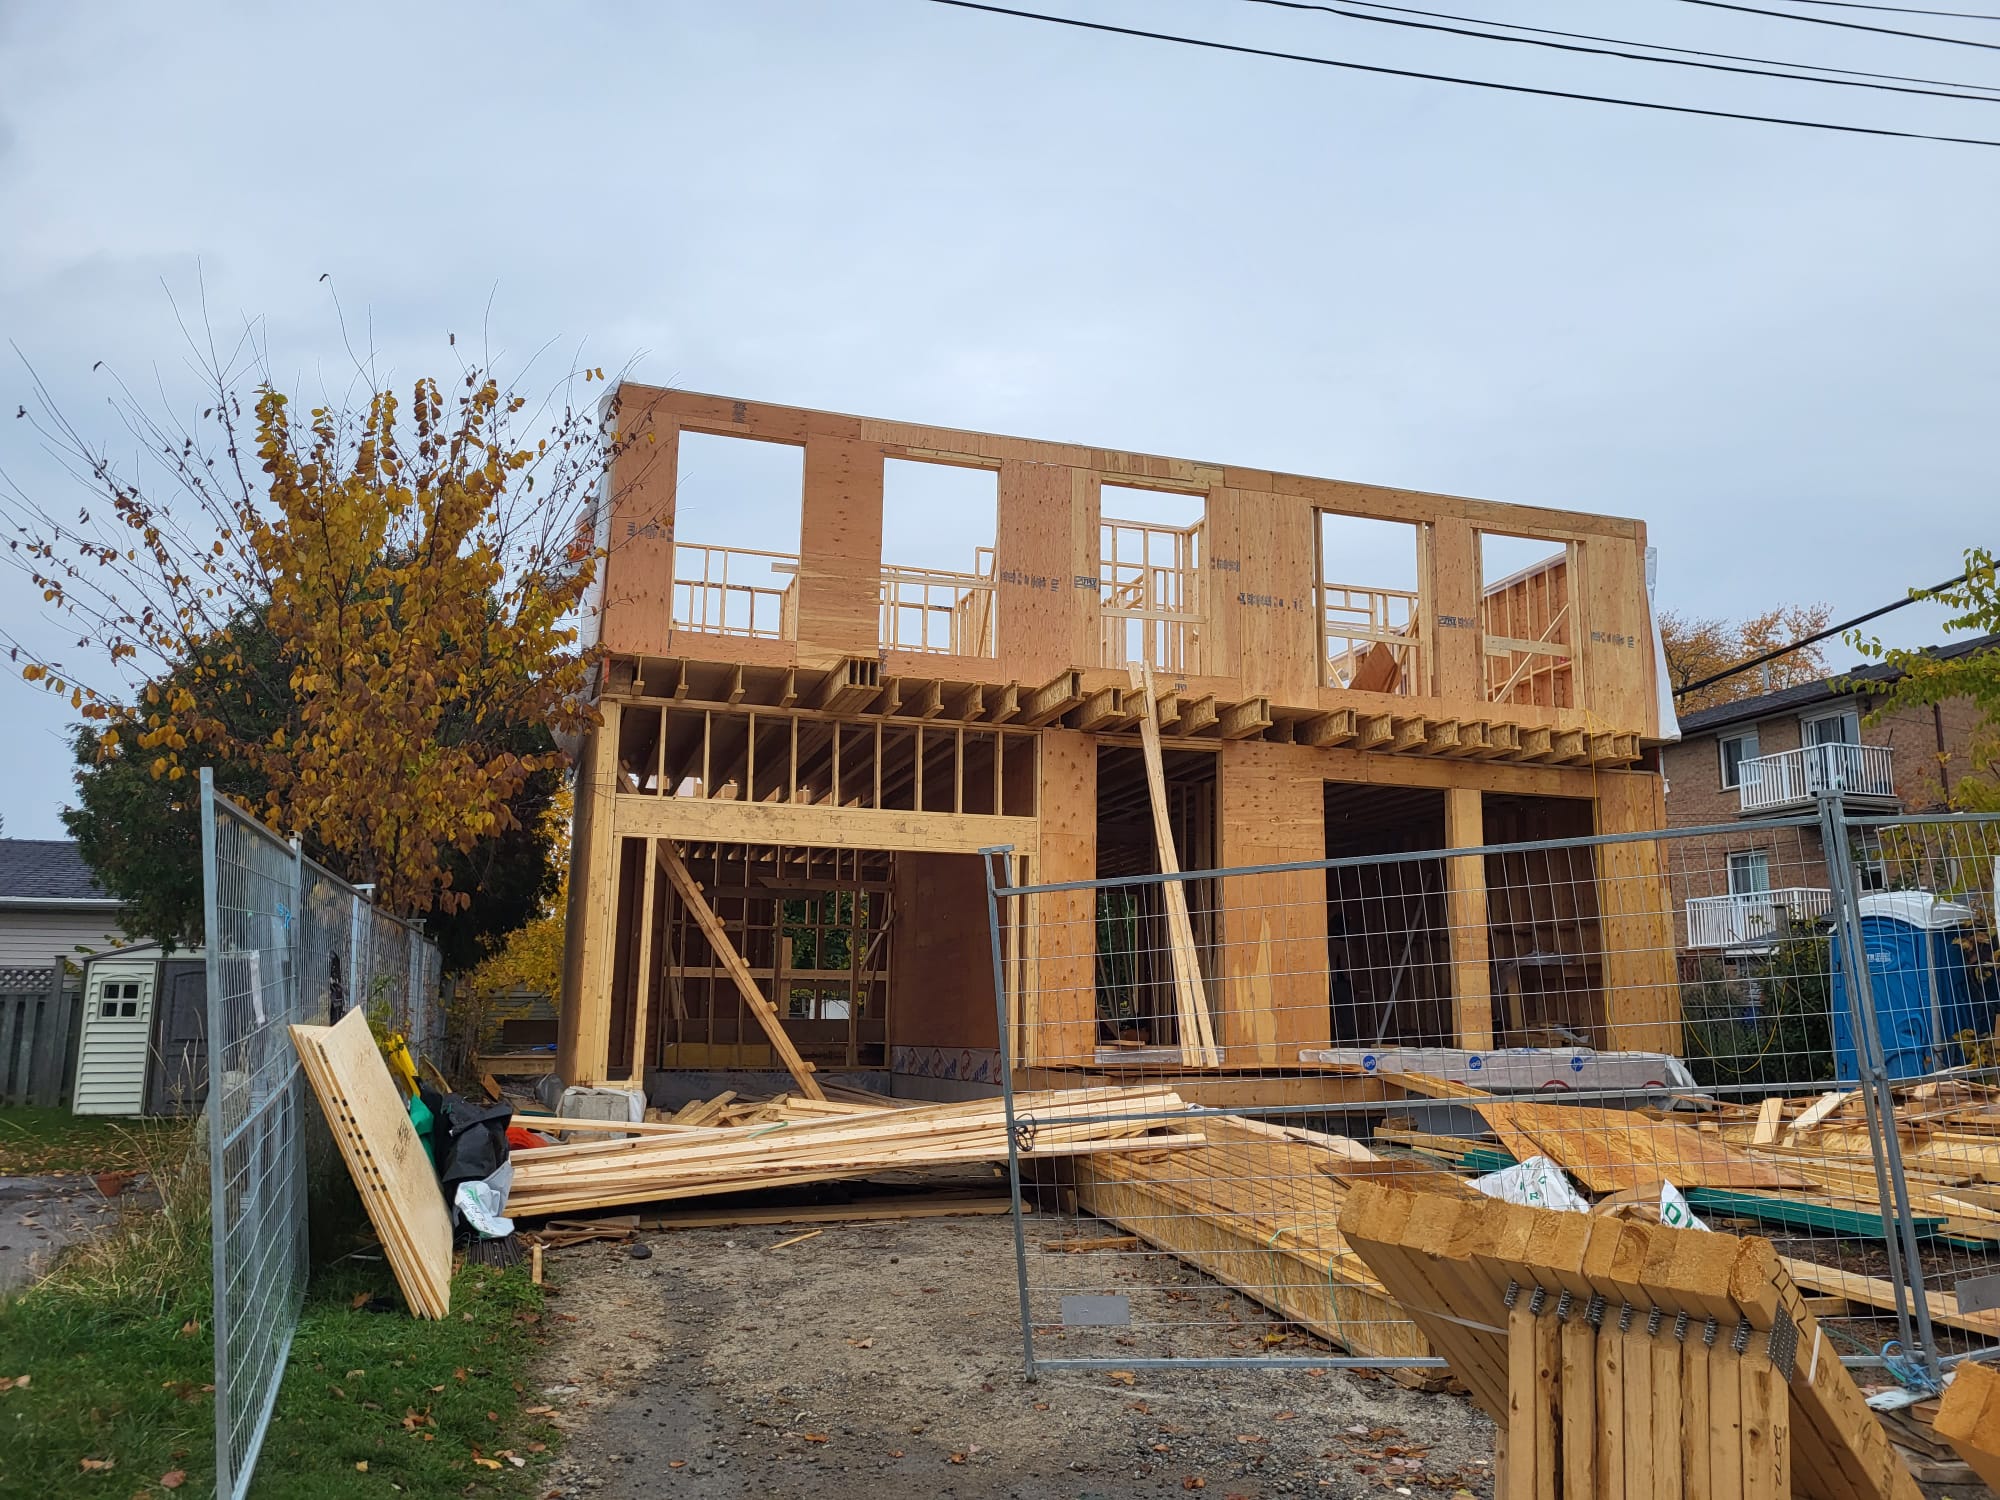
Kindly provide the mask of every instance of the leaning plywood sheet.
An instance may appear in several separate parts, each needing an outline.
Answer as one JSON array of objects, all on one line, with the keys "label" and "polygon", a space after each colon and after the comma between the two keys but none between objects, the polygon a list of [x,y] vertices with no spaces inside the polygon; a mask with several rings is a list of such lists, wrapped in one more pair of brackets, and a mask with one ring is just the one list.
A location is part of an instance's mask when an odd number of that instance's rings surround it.
[{"label": "leaning plywood sheet", "polygon": [[452,1262],[451,1223],[435,1174],[361,1012],[354,1010],[333,1027],[291,1025],[292,1040],[401,1289],[414,1314],[441,1319],[448,1312]]},{"label": "leaning plywood sheet", "polygon": [[1563,1167],[1593,1192],[1611,1192],[1669,1181],[1680,1187],[1753,1188],[1811,1188],[1809,1180],[1775,1162],[1755,1158],[1689,1126],[1655,1120],[1624,1110],[1481,1099],[1476,1106],[1518,1160],[1541,1154]]}]

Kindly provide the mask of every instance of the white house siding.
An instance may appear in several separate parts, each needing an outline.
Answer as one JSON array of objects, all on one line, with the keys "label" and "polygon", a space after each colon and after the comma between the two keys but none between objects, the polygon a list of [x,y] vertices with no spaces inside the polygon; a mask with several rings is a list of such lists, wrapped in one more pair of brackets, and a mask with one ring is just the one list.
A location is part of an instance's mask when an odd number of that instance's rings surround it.
[{"label": "white house siding", "polygon": [[0,910],[0,967],[48,967],[58,955],[80,962],[79,946],[94,952],[111,947],[119,936],[116,909],[108,908],[91,912]]}]

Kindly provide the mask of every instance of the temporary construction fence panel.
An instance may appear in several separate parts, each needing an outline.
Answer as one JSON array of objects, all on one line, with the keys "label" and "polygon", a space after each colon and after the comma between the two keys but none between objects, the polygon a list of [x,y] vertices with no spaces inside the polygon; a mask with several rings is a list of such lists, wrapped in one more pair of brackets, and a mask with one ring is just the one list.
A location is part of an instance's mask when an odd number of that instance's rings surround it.
[{"label": "temporary construction fence panel", "polygon": [[317,1162],[338,1173],[338,1162],[314,1147],[313,1105],[286,1027],[297,1022],[324,1024],[349,1007],[365,1004],[384,1024],[417,1038],[440,1009],[434,995],[441,969],[436,948],[407,924],[373,908],[367,894],[336,878],[214,790],[211,773],[201,770],[201,792],[208,1014],[210,1170],[218,1496],[246,1494],[279,1385],[308,1280],[308,1177]]},{"label": "temporary construction fence panel", "polygon": [[[1059,884],[1024,883],[1009,851],[988,852],[994,987],[1008,1088],[1116,1088],[1168,1081],[1187,1106],[1159,1121],[1207,1136],[1201,1149],[1025,1164],[1021,1148],[1066,1120],[1009,1107],[1017,1195],[1016,1252],[1026,1365],[1132,1368],[1152,1363],[1438,1366],[1426,1339],[1338,1233],[1339,1210],[1358,1182],[1373,1181],[1766,1235],[1820,1305],[1832,1353],[1921,1376],[1972,1338],[1999,1335],[2000,1234],[2000,1091],[1994,1080],[1992,944],[1995,819],[1853,819],[1830,794],[1811,813],[1641,835],[1577,836],[1451,847],[1449,811],[1386,795],[1328,816],[1330,860]],[[1896,952],[1929,955],[1927,977],[1884,969],[1881,921],[1919,909],[1944,927]],[[1510,809],[1489,797],[1485,830],[1536,825]],[[1922,1066],[1892,1078],[1888,1058],[1912,1050]],[[1984,1314],[1957,1311],[1966,1284],[1986,1302]]]}]

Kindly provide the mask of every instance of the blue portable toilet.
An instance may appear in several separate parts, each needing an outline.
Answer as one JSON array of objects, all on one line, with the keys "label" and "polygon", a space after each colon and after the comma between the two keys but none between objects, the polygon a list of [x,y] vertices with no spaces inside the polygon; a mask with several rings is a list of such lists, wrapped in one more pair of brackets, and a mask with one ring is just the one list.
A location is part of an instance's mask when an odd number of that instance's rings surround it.
[{"label": "blue portable toilet", "polygon": [[[1957,1064],[1960,1059],[1953,1037],[1968,1028],[1985,1037],[1992,1025],[1994,998],[1974,977],[1965,944],[1975,916],[1970,908],[1918,890],[1870,894],[1859,902],[1861,934],[1887,1073],[1892,1078],[1910,1078]],[[1837,936],[1832,944],[1832,1025],[1838,1078],[1847,1083],[1858,1079],[1859,1071],[1850,1016],[1844,948]]]}]

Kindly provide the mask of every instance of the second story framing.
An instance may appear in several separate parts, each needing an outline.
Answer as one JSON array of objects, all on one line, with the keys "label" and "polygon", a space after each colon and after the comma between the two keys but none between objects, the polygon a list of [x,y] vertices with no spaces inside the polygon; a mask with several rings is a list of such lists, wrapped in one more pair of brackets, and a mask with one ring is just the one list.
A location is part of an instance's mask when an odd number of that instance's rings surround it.
[{"label": "second story framing", "polygon": [[[942,694],[947,701],[997,703],[1098,704],[1097,725],[1115,730],[1135,665],[1150,667],[1162,695],[1238,725],[1310,725],[1300,740],[1478,758],[1629,763],[1659,730],[1641,523],[1191,461],[853,417],[626,384],[621,391],[622,452],[599,537],[608,548],[597,624],[606,652],[656,692],[721,663],[763,679],[825,673]],[[718,514],[700,480],[721,445],[758,450],[756,505]],[[949,497],[912,516],[896,497],[916,465],[949,472]]]}]

